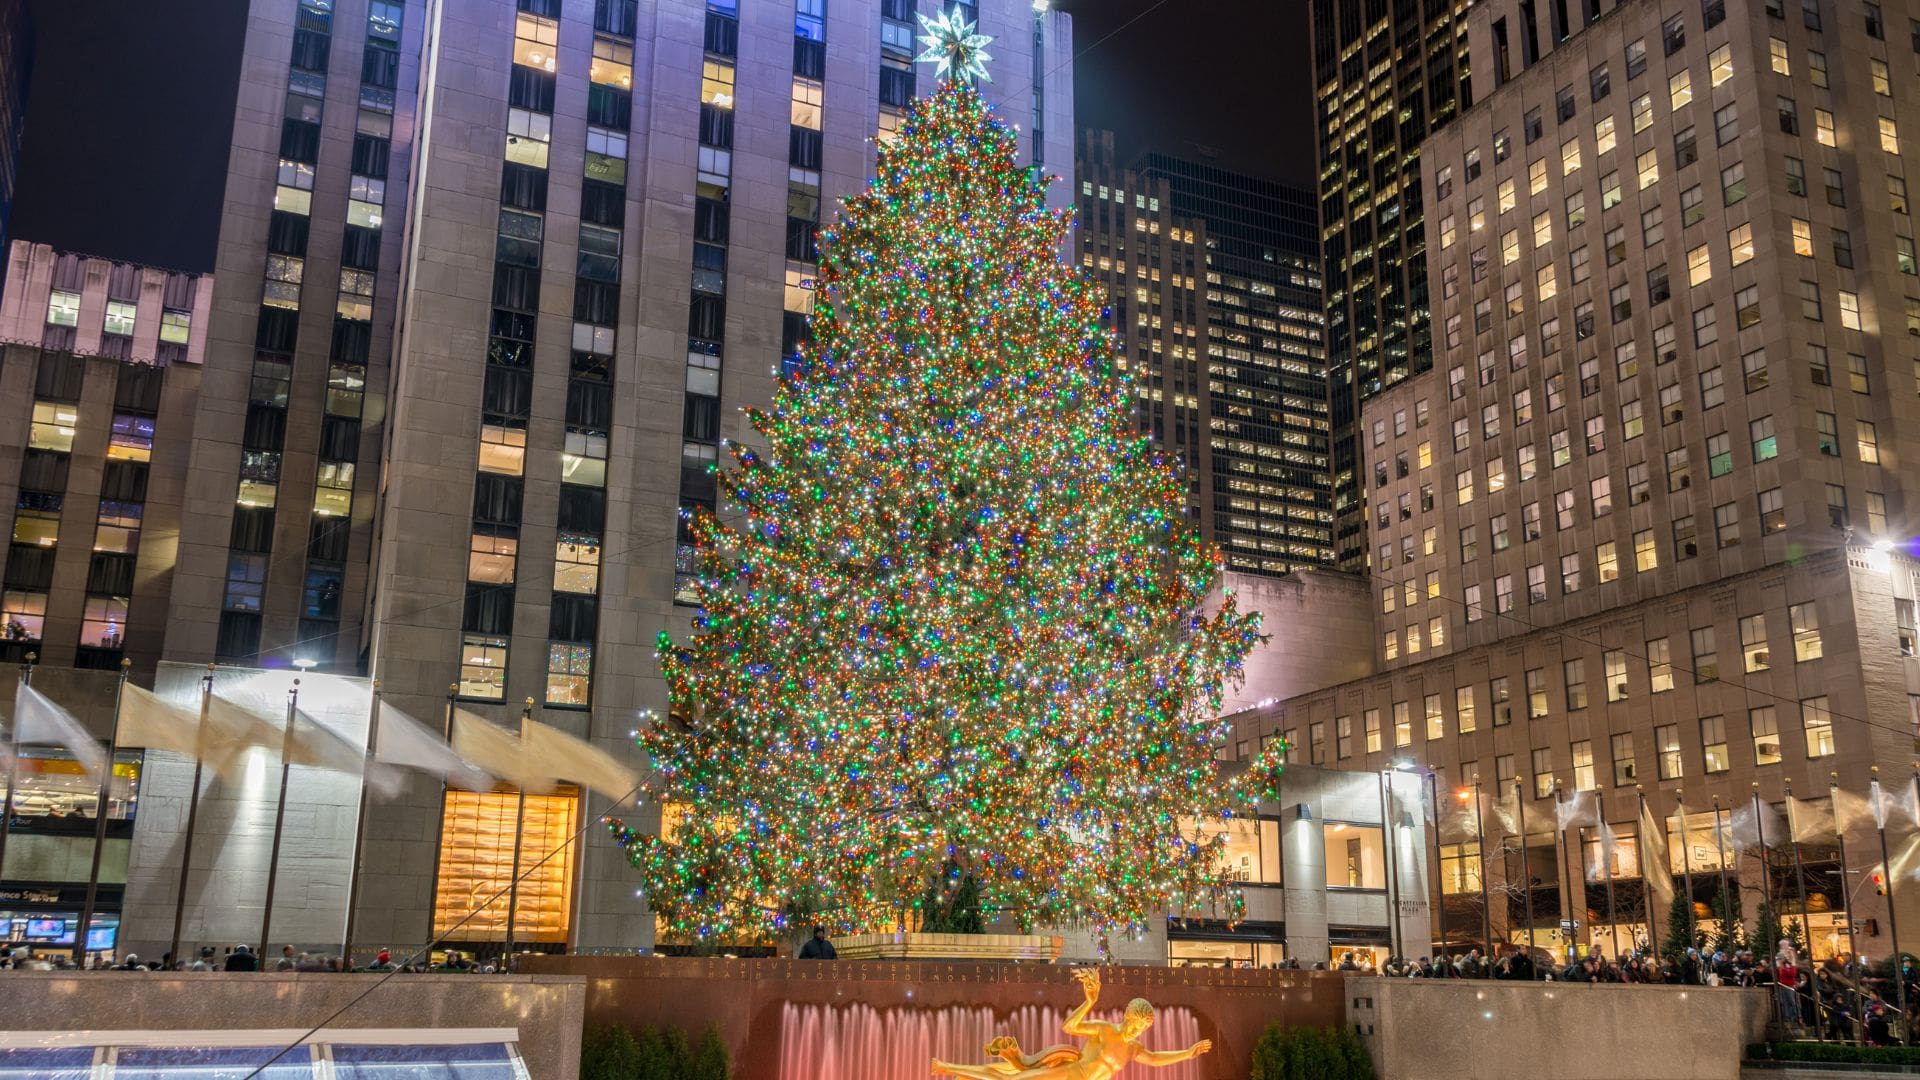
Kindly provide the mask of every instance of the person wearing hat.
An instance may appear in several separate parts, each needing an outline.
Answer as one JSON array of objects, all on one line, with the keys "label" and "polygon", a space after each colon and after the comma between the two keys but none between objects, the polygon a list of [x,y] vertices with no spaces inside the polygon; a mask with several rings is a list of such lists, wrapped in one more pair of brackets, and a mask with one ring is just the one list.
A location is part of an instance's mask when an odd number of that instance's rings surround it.
[{"label": "person wearing hat", "polygon": [[197,957],[188,965],[187,970],[205,972],[214,970],[213,958],[214,951],[212,946],[202,946],[199,951]]},{"label": "person wearing hat", "polygon": [[226,958],[224,970],[231,972],[253,972],[259,970],[257,959],[246,944],[236,945],[232,952]]},{"label": "person wearing hat", "polygon": [[374,961],[367,970],[372,971],[389,971],[394,969],[390,949],[382,948],[378,953]]}]

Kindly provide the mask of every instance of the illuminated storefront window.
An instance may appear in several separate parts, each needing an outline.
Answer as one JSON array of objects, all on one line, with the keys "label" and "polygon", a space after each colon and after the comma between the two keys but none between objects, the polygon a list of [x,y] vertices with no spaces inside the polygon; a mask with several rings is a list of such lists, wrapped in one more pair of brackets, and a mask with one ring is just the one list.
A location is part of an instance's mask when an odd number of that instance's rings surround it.
[{"label": "illuminated storefront window", "polygon": [[1386,878],[1382,829],[1378,826],[1331,822],[1323,825],[1327,887],[1332,888],[1386,889]]},{"label": "illuminated storefront window", "polygon": [[506,894],[512,875],[516,829],[521,835],[519,870],[527,875],[519,881],[514,918],[514,941],[532,944],[563,944],[568,942],[576,855],[574,837],[581,809],[578,789],[564,786],[551,794],[527,794],[523,813],[516,814],[517,796],[513,791],[475,792],[449,790],[445,796],[434,922],[436,936],[447,941],[505,941],[509,907]]},{"label": "illuminated storefront window", "polygon": [[1182,829],[1182,833],[1198,833],[1202,842],[1224,834],[1223,861],[1234,879],[1242,883],[1277,885],[1281,883],[1280,830],[1278,820],[1260,818],[1237,818],[1229,820],[1198,823],[1190,822]]}]

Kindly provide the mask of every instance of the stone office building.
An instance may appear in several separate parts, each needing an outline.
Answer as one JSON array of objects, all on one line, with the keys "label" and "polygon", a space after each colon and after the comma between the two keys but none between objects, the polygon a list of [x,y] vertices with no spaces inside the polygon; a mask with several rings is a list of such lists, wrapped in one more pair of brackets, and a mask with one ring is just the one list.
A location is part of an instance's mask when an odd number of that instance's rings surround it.
[{"label": "stone office building", "polygon": [[[1845,950],[1849,924],[1863,953],[1890,952],[1886,899],[1864,883],[1880,852],[1870,827],[1847,831],[1844,875],[1827,792],[1865,795],[1874,765],[1895,789],[1912,782],[1917,715],[1915,489],[1920,291],[1902,129],[1920,123],[1920,56],[1873,2],[1710,0],[1677,6],[1634,1],[1554,13],[1550,34],[1531,3],[1483,3],[1467,16],[1478,99],[1421,147],[1436,364],[1370,399],[1363,410],[1376,673],[1242,715],[1246,737],[1286,732],[1304,759],[1346,769],[1406,758],[1434,769],[1445,789],[1479,788],[1488,799],[1485,853],[1466,834],[1439,875],[1455,895],[1447,933],[1477,938],[1481,864],[1496,883],[1494,935],[1526,936],[1523,882],[1532,879],[1537,940],[1594,942],[1610,953],[1645,935],[1646,903],[1618,887],[1640,874],[1639,794],[1669,835],[1670,870],[1708,900],[1724,862],[1743,883],[1749,916],[1762,896],[1798,915],[1800,886],[1784,821],[1751,804],[1791,809],[1810,886],[1804,914],[1817,952]],[[1559,828],[1555,802],[1590,790],[1604,798],[1610,857],[1591,818]],[[1768,829],[1774,880],[1763,880],[1758,831]],[[1598,878],[1616,885],[1610,918]],[[1896,815],[1895,845],[1915,827]]]}]

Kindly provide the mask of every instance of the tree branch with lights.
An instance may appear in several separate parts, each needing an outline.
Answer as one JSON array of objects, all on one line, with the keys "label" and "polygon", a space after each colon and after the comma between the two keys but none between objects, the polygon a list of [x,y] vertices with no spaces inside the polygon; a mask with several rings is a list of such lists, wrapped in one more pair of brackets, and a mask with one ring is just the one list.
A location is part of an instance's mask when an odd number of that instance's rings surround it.
[{"label": "tree branch with lights", "polygon": [[769,409],[750,413],[764,452],[733,444],[719,479],[724,516],[702,514],[693,524],[699,560],[698,606],[690,638],[660,643],[673,720],[644,729],[639,740],[659,769],[655,798],[684,811],[666,836],[612,823],[667,937],[711,941],[765,940],[803,909],[843,932],[910,928],[941,883],[974,889],[982,909],[1025,927],[1079,925],[1126,933],[1162,913],[1237,914],[1240,900],[1220,858],[1221,821],[1242,813],[1278,777],[1277,755],[1228,781],[1215,763],[1220,692],[1258,636],[1258,617],[1210,600],[1221,559],[1186,520],[1183,476],[1135,426],[1135,384],[1116,361],[1099,288],[1059,260],[1070,217],[1046,207],[1046,178],[1017,163],[1019,133],[998,121],[971,85],[985,40],[964,24],[930,24],[930,52],[949,76],[879,151],[876,179],[823,232],[811,342]]}]

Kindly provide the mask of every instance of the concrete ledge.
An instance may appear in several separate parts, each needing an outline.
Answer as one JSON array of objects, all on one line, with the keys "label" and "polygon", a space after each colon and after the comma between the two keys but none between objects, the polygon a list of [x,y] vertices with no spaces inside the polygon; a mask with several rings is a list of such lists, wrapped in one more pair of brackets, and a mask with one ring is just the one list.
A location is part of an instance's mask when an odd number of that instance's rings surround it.
[{"label": "concrete ledge", "polygon": [[1741,1080],[1745,1047],[1763,1038],[1768,1011],[1766,992],[1757,989],[1348,977],[1348,1018],[1358,1026],[1380,1077],[1428,1080],[1477,1080],[1488,1075],[1545,1076],[1560,1080]]},{"label": "concrete ledge", "polygon": [[279,1029],[307,1027],[417,1029],[493,1027],[517,1029],[521,1053],[532,1076],[547,1080],[577,1080],[586,994],[585,979],[560,975],[505,975],[395,974],[382,985],[378,974],[55,972],[11,971],[0,977],[0,1028],[16,1031]]}]

